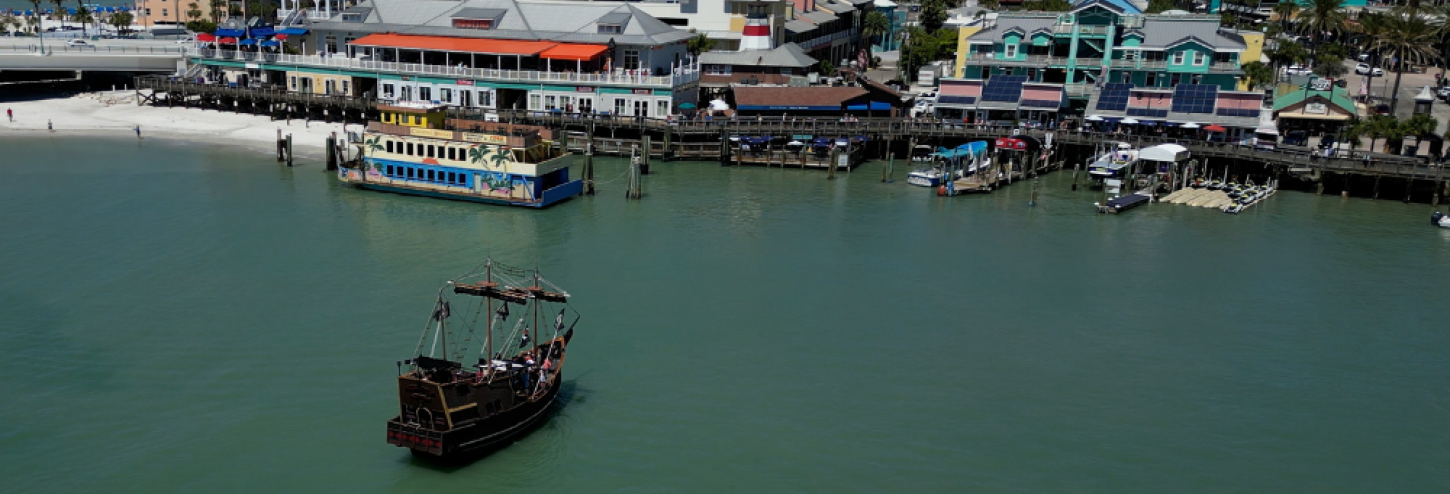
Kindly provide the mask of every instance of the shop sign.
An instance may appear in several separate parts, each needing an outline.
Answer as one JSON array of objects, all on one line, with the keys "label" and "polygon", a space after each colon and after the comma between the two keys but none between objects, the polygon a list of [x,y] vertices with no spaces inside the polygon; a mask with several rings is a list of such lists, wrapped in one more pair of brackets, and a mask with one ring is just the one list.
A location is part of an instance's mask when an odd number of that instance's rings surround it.
[{"label": "shop sign", "polygon": [[462,140],[470,142],[474,142],[488,144],[503,145],[507,145],[507,137],[500,135],[471,133],[462,133]]},{"label": "shop sign", "polygon": [[474,81],[470,80],[456,80],[456,85],[465,86],[472,86],[474,85]]},{"label": "shop sign", "polygon": [[577,86],[575,89],[576,92],[581,92],[590,93],[594,92],[594,88],[593,87],[583,86]]},{"label": "shop sign", "polygon": [[453,139],[453,131],[412,127],[410,130],[410,135],[414,136],[447,139]]},{"label": "shop sign", "polygon": [[632,94],[639,95],[649,95],[653,92],[649,89],[632,89]]},{"label": "shop sign", "polygon": [[1320,114],[1326,114],[1328,110],[1327,105],[1324,103],[1315,102],[1317,103],[1309,103],[1305,105],[1304,110],[1305,113]]}]

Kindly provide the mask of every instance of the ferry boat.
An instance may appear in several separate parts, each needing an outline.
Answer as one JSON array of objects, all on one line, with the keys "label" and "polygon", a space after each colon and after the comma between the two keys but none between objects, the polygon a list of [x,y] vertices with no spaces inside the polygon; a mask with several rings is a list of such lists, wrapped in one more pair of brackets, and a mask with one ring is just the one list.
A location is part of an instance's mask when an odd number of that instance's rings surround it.
[{"label": "ferry boat", "polygon": [[[549,410],[558,398],[566,349],[580,317],[576,314],[566,328],[569,294],[542,277],[538,271],[507,266],[489,259],[477,271],[447,282],[440,291],[422,335],[409,359],[398,362],[398,414],[387,421],[387,444],[409,449],[415,457],[448,462],[473,459],[514,441],[547,419]],[[475,297],[461,314],[468,322],[449,326],[453,310],[446,292]],[[475,324],[478,315],[487,320],[483,325]],[[464,360],[477,354],[476,364]],[[486,333],[482,336],[474,334],[477,329]]]},{"label": "ferry boat", "polygon": [[466,131],[444,129],[445,106],[395,103],[378,105],[381,121],[370,122],[361,143],[363,159],[352,167],[339,167],[338,177],[342,182],[366,189],[422,196],[497,204],[542,208],[581,194],[583,181],[569,177],[570,154],[540,136],[537,130],[497,123],[489,124],[488,130]]}]

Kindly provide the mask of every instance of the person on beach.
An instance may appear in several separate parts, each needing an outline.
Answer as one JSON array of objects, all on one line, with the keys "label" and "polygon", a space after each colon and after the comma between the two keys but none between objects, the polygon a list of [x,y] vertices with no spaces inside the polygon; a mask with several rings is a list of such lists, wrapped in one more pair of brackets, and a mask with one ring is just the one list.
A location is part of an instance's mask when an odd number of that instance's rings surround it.
[{"label": "person on beach", "polygon": [[141,134],[141,130],[139,125],[137,125],[134,130],[138,139],[142,138]]},{"label": "person on beach", "polygon": [[47,122],[47,126],[49,131],[52,132],[54,131],[52,121],[48,119]]},{"label": "person on beach", "polygon": [[9,121],[13,123],[14,119],[13,118],[13,109],[7,108],[7,116],[9,120]]}]

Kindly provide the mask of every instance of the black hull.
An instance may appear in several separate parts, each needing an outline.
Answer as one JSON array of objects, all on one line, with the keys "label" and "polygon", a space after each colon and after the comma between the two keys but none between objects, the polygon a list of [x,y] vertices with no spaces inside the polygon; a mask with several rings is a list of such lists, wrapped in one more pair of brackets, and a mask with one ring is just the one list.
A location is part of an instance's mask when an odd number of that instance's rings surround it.
[{"label": "black hull", "polygon": [[562,377],[562,371],[544,396],[503,413],[446,431],[436,431],[415,425],[403,424],[400,417],[389,419],[387,427],[389,444],[410,449],[415,456],[437,461],[452,462],[472,460],[503,447],[522,437],[547,420],[552,406],[556,400]]}]

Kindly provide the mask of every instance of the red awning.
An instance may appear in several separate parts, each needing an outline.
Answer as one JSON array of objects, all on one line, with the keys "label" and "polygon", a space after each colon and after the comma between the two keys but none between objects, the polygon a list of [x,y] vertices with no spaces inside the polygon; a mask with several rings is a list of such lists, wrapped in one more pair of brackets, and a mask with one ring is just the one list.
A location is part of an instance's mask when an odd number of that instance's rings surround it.
[{"label": "red awning", "polygon": [[390,34],[372,34],[351,42],[351,45],[424,50],[460,52],[502,55],[535,55],[559,44],[552,42],[479,39]]},{"label": "red awning", "polygon": [[218,40],[216,40],[220,43],[227,44],[236,44],[238,40],[232,37],[225,37]]},{"label": "red awning", "polygon": [[201,33],[196,36],[196,40],[202,42],[212,42],[216,40],[216,36],[209,33]]},{"label": "red awning", "polygon": [[1203,128],[1205,130],[1211,132],[1225,132],[1227,129],[1221,126],[1214,124],[1216,125],[1210,125]]},{"label": "red awning", "polygon": [[279,40],[286,40],[289,36],[285,34],[277,34],[273,36],[274,39]]},{"label": "red awning", "polygon": [[546,50],[539,54],[541,58],[557,60],[568,60],[581,61],[594,59],[608,50],[608,46],[602,45],[561,44]]}]

